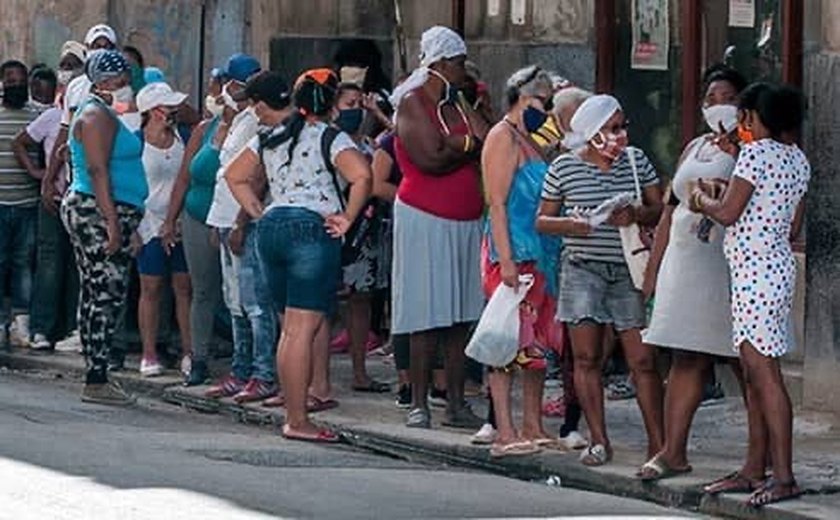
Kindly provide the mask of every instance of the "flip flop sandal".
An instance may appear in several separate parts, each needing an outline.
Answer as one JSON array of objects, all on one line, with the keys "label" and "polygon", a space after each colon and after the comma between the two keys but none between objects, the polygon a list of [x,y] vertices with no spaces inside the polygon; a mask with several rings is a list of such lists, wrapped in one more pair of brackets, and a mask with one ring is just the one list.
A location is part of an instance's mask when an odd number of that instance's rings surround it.
[{"label": "flip flop sandal", "polygon": [[285,428],[281,435],[286,439],[291,440],[315,443],[332,444],[339,443],[341,440],[340,436],[336,433],[328,429],[319,430],[315,436],[305,435],[286,432]]},{"label": "flip flop sandal", "polygon": [[641,467],[637,476],[644,482],[652,482],[690,473],[693,469],[691,465],[681,468],[673,468],[667,464],[661,456],[657,455],[647,462]]},{"label": "flip flop sandal", "polygon": [[[746,504],[753,508],[761,508],[768,505],[798,498],[803,494],[794,479],[788,482],[782,482],[771,478],[767,480],[764,484],[751,495]],[[787,493],[782,492],[787,489]]]},{"label": "flip flop sandal", "polygon": [[356,392],[369,393],[387,393],[391,391],[391,385],[381,382],[374,380],[370,380],[366,386],[354,386],[352,390]]},{"label": "flip flop sandal", "polygon": [[431,428],[431,415],[429,409],[415,408],[408,413],[406,424],[406,427],[411,428],[422,428],[427,429]]},{"label": "flip flop sandal", "polygon": [[581,453],[580,460],[583,465],[590,467],[602,466],[610,462],[612,455],[603,444],[598,444],[596,445],[592,445],[588,447]]},{"label": "flip flop sandal", "polygon": [[263,401],[261,404],[262,407],[271,408],[278,408],[285,407],[286,399],[284,394],[280,394],[269,398]]},{"label": "flip flop sandal", "polygon": [[547,437],[545,438],[534,439],[530,442],[543,449],[553,451],[566,452],[570,451],[566,445],[561,440]]},{"label": "flip flop sandal", "polygon": [[493,444],[489,451],[491,458],[500,458],[518,456],[524,456],[536,454],[542,451],[540,447],[529,441],[519,441],[501,445]]},{"label": "flip flop sandal", "polygon": [[338,401],[330,398],[323,399],[315,396],[310,395],[307,399],[306,406],[308,413],[317,413],[337,408],[339,405]]},{"label": "flip flop sandal", "polygon": [[753,492],[757,489],[761,488],[766,479],[758,480],[753,480],[741,474],[738,470],[710,483],[704,487],[705,494],[715,495],[725,493],[748,493]]}]

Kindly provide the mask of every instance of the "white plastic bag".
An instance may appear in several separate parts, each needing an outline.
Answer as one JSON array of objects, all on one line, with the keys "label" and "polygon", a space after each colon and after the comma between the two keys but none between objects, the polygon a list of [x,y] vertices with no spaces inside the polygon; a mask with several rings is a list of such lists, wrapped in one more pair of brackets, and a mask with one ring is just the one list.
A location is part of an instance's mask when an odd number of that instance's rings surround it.
[{"label": "white plastic bag", "polygon": [[[642,290],[644,282],[645,274],[650,256],[650,248],[643,243],[641,235],[641,230],[638,224],[632,223],[631,225],[619,228],[620,235],[624,256],[634,285],[638,290]],[[636,205],[641,206],[643,202],[642,195],[635,156],[635,149],[628,147],[627,151],[634,177],[636,201]]]},{"label": "white plastic bag", "polygon": [[534,283],[534,276],[530,274],[519,275],[519,288],[515,289],[502,283],[497,287],[485,308],[471,339],[465,350],[466,355],[482,364],[494,367],[504,367],[513,361],[519,348],[520,319],[519,306]]}]

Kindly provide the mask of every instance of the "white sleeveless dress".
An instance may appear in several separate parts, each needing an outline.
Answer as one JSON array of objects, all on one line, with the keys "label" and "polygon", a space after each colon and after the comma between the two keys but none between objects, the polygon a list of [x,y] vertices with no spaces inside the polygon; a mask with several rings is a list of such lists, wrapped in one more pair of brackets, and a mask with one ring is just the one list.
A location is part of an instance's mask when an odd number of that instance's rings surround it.
[{"label": "white sleeveless dress", "polygon": [[723,250],[724,228],[716,223],[707,243],[697,239],[697,227],[703,217],[690,211],[688,207],[689,183],[697,179],[730,179],[736,160],[718,148],[702,136],[688,145],[685,157],[674,178],[673,190],[680,202],[673,214],[669,242],[658,273],[654,305],[649,328],[642,334],[645,343],[664,347],[728,357],[735,357],[732,347],[732,323],[730,303],[730,282],[729,269]]}]

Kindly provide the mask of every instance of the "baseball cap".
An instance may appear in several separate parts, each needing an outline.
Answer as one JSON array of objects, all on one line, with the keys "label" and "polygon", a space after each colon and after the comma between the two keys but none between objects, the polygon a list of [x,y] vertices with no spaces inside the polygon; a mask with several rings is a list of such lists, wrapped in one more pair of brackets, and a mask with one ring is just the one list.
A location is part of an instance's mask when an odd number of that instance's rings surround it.
[{"label": "baseball cap", "polygon": [[83,64],[86,59],[86,49],[84,45],[76,41],[69,40],[65,42],[62,46],[60,53],[60,59],[62,59],[68,55],[72,55],[79,59]]},{"label": "baseball cap", "polygon": [[228,61],[224,71],[225,76],[229,78],[244,84],[252,76],[261,70],[261,65],[257,59],[249,55],[238,53],[231,56]]},{"label": "baseball cap", "polygon": [[288,85],[281,74],[275,71],[263,71],[254,76],[248,81],[244,90],[245,97],[255,102],[263,101],[270,107],[274,109],[279,109],[284,108],[291,103],[291,96]]},{"label": "baseball cap", "polygon": [[113,45],[117,45],[117,37],[113,28],[105,24],[99,24],[90,28],[84,40],[85,45],[89,46],[93,44],[98,38],[103,37],[110,41]]},{"label": "baseball cap", "polygon": [[159,82],[149,84],[142,88],[138,93],[136,97],[136,104],[139,112],[143,113],[160,106],[175,106],[179,105],[187,98],[187,94],[174,91],[166,82]]},{"label": "baseball cap", "polygon": [[146,67],[144,70],[144,80],[146,84],[150,84],[154,83],[165,82],[165,76],[163,72],[160,68],[156,67]]}]

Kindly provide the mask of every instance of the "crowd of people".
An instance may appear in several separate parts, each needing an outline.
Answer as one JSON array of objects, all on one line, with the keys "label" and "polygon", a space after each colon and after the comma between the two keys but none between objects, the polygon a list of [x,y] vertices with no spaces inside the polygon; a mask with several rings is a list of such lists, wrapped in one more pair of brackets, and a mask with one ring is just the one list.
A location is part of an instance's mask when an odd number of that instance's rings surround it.
[{"label": "crowd of people", "polygon": [[[330,353],[349,349],[353,365],[352,391],[389,394],[392,386],[367,375],[367,350],[392,349],[398,373],[397,405],[407,410],[406,427],[432,428],[431,401],[445,405],[444,426],[476,431],[472,442],[488,445],[493,458],[578,449],[583,465],[609,464],[613,454],[605,417],[603,371],[616,339],[626,361],[649,442],[637,477],[649,482],[690,472],[687,449],[690,426],[715,363],[728,363],[741,383],[749,421],[749,448],[743,468],[707,486],[708,493],[749,492],[753,507],[799,496],[791,455],[792,412],[778,360],[791,349],[790,316],[796,269],[790,244],[799,232],[810,169],[796,142],[804,112],[802,96],[791,88],[747,81],[730,67],[714,66],[704,75],[703,115],[708,129],[687,145],[670,180],[658,173],[644,151],[630,146],[625,112],[615,96],[590,93],[535,64],[512,73],[504,88],[504,114],[497,118],[487,86],[468,59],[465,41],[448,27],[434,26],[422,34],[420,66],[390,90],[380,74],[352,56],[336,67],[305,70],[292,83],[251,56],[237,53],[212,72],[203,106],[195,109],[135,47],[122,46],[111,27],[97,24],[81,42],[69,41],[60,49],[58,71],[8,60],[0,66],[0,275],[12,306],[0,316],[2,342],[45,351],[77,330],[87,362],[83,401],[127,405],[134,399],[109,377],[110,349],[127,303],[131,268],[139,274],[138,324],[142,343],[141,376],[156,377],[166,370],[156,351],[162,296],[171,284],[181,348],[179,367],[188,386],[207,384],[216,310],[223,301],[230,318],[234,350],[228,372],[206,389],[206,396],[286,408],[283,436],[299,441],[337,442],[337,433],[312,421],[311,414],[338,406],[330,379]],[[466,345],[490,298],[505,287],[522,292],[515,354],[508,364],[486,367],[488,417],[477,417],[465,398]],[[564,393],[557,405],[565,419],[558,435],[543,425],[546,371],[559,367]],[[521,428],[514,423],[513,375],[523,381]],[[671,368],[664,378],[657,360],[667,354]],[[581,415],[587,423],[588,440],[578,430]]]}]

